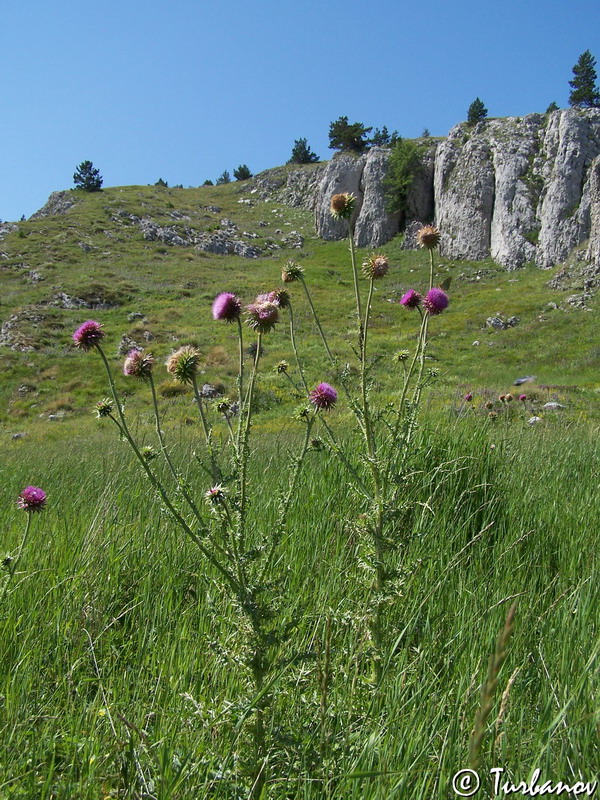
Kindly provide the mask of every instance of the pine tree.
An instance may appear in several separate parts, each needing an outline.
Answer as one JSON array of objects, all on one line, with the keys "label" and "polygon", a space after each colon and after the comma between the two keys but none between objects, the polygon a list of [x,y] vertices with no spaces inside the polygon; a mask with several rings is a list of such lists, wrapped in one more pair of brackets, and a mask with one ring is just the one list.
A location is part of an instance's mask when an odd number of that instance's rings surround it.
[{"label": "pine tree", "polygon": [[360,153],[364,152],[371,143],[367,137],[373,127],[366,128],[362,123],[357,122],[350,124],[347,116],[342,116],[330,124],[329,139],[329,148]]},{"label": "pine tree", "polygon": [[216,181],[216,185],[220,185],[227,184],[231,182],[231,179],[230,174],[228,170],[224,170],[222,174],[218,177]]},{"label": "pine tree", "polygon": [[81,188],[89,192],[100,191],[103,181],[98,169],[94,168],[92,162],[88,160],[79,164],[73,176],[73,180],[77,188]]},{"label": "pine tree", "polygon": [[600,107],[600,93],[596,85],[597,75],[595,68],[596,61],[589,50],[581,54],[577,63],[572,69],[574,78],[569,84],[572,89],[569,98],[569,102],[571,106],[580,107]]},{"label": "pine tree", "polygon": [[473,126],[487,117],[488,111],[478,96],[471,104],[469,107],[467,120],[468,124]]},{"label": "pine tree", "polygon": [[294,145],[291,156],[287,163],[302,164],[315,163],[319,161],[319,157],[311,150],[306,138],[302,138],[294,141]]},{"label": "pine tree", "polygon": [[249,168],[246,164],[241,164],[234,170],[233,175],[237,181],[246,180],[252,177],[252,173]]}]

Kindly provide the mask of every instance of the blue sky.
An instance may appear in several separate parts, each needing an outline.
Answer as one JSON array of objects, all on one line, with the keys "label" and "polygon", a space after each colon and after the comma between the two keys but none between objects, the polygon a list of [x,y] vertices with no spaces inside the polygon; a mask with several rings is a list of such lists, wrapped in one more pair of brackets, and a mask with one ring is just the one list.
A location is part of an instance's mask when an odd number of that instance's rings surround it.
[{"label": "blue sky", "polygon": [[52,191],[71,188],[74,168],[88,158],[100,169],[106,186],[154,183],[160,176],[170,184],[197,185],[245,162],[254,173],[287,161],[295,139],[304,137],[323,160],[331,157],[327,138],[330,122],[343,115],[369,126],[395,128],[403,137],[419,136],[426,126],[433,135],[445,135],[455,123],[465,119],[468,106],[479,95],[493,117],[543,112],[552,100],[566,108],[572,67],[586,48],[600,61],[600,1],[592,0],[506,0],[498,2],[432,0],[422,4],[385,0],[369,4],[355,0],[344,3],[222,0],[219,4],[202,0],[95,0],[33,0],[4,4],[0,37],[2,113],[0,117],[0,220],[15,220],[40,208]]}]

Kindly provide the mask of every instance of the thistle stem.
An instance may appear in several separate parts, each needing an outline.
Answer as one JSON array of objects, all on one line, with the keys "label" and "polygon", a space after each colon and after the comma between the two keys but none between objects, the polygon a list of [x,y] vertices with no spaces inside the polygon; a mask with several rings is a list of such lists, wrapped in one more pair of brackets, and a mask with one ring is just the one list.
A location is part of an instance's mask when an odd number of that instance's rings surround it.
[{"label": "thistle stem", "polygon": [[7,592],[10,584],[15,574],[22,555],[23,550],[29,537],[31,522],[31,516],[33,512],[28,511],[24,534],[15,557],[14,561],[11,562],[8,567],[8,576],[2,588],[2,592],[0,596],[0,603],[2,603]]},{"label": "thistle stem", "polygon": [[[290,323],[290,337],[293,351],[302,383],[307,395],[309,394],[309,388],[305,378],[303,368],[299,356],[295,339],[295,328],[292,304],[291,301],[289,305]],[[302,281],[305,290],[310,303],[310,296],[303,280]]]}]

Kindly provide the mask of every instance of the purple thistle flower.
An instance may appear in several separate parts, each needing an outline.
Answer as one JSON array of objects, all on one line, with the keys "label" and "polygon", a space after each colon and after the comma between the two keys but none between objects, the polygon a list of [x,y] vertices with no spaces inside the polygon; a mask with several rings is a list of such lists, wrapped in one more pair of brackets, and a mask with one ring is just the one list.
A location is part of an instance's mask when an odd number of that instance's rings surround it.
[{"label": "purple thistle flower", "polygon": [[251,328],[259,333],[266,333],[272,330],[279,319],[279,307],[275,304],[266,300],[262,300],[260,296],[256,298],[256,302],[247,306],[247,323]]},{"label": "purple thistle flower", "polygon": [[328,410],[334,407],[337,400],[337,391],[330,385],[322,381],[314,390],[310,392],[309,397],[312,404],[319,410]]},{"label": "purple thistle flower", "polygon": [[411,289],[405,293],[399,302],[407,308],[413,309],[418,307],[421,301],[421,295],[413,289]]},{"label": "purple thistle flower", "polygon": [[46,493],[40,488],[32,486],[28,486],[19,494],[19,498],[17,504],[19,508],[27,512],[41,512],[45,505],[47,498]]},{"label": "purple thistle flower", "polygon": [[93,320],[88,320],[81,325],[73,334],[73,339],[76,346],[85,351],[87,351],[98,345],[105,335],[101,324]]},{"label": "purple thistle flower", "polygon": [[525,402],[527,399],[527,395],[525,394],[521,394],[519,395],[519,399],[521,402]]},{"label": "purple thistle flower", "polygon": [[467,392],[464,396],[464,401],[467,402],[471,402],[473,398],[473,394],[471,392]]},{"label": "purple thistle flower", "polygon": [[154,359],[152,355],[144,353],[143,349],[139,348],[135,348],[130,350],[124,362],[123,371],[125,375],[142,379],[146,379],[150,378],[151,372],[154,365]]},{"label": "purple thistle flower", "polygon": [[440,314],[448,305],[449,299],[445,292],[441,288],[434,287],[428,291],[424,300],[423,299],[423,304],[429,314],[434,315]]},{"label": "purple thistle flower", "polygon": [[229,292],[225,292],[218,295],[214,301],[212,307],[212,312],[214,320],[224,320],[228,322],[232,322],[240,318],[242,306],[241,300],[234,294]]},{"label": "purple thistle flower", "polygon": [[281,309],[285,309],[289,307],[291,300],[289,292],[283,288],[279,288],[267,294],[267,301],[276,305]]}]

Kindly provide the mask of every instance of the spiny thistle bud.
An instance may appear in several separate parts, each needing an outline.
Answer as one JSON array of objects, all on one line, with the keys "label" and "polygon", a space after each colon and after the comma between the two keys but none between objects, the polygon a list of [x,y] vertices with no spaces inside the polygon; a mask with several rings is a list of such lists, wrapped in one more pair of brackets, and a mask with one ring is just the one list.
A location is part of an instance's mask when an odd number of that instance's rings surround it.
[{"label": "spiny thistle bud", "polygon": [[93,347],[99,344],[105,335],[101,324],[93,320],[88,320],[81,325],[74,333],[72,338],[76,346],[85,351],[89,351]]},{"label": "spiny thistle bud", "polygon": [[234,294],[229,292],[225,292],[218,295],[214,301],[212,307],[212,312],[214,320],[224,320],[228,322],[232,322],[236,320],[240,317],[242,306],[241,300]]},{"label": "spiny thistle bud", "polygon": [[422,247],[431,250],[435,249],[438,245],[441,237],[440,231],[435,227],[431,225],[424,226],[417,232],[416,237],[418,244]]},{"label": "spiny thistle bud", "polygon": [[421,301],[421,296],[418,292],[413,289],[411,289],[405,293],[399,302],[407,308],[412,309],[416,308],[420,305]]},{"label": "spiny thistle bud", "polygon": [[205,494],[205,498],[209,503],[214,505],[218,505],[224,502],[225,498],[225,494],[226,490],[221,484],[217,484],[209,489]]},{"label": "spiny thistle bud", "polygon": [[448,297],[442,289],[435,287],[428,291],[423,301],[423,304],[425,308],[430,315],[436,315],[441,314],[444,309],[448,306],[449,301]]},{"label": "spiny thistle bud", "polygon": [[439,377],[441,371],[437,368],[433,367],[428,369],[427,373],[429,378],[435,378]]},{"label": "spiny thistle bud", "polygon": [[47,498],[46,493],[40,488],[32,486],[28,486],[19,494],[19,498],[17,504],[19,508],[27,512],[41,512],[45,506]]},{"label": "spiny thistle bud", "polygon": [[267,301],[276,305],[281,309],[285,309],[289,307],[291,300],[289,292],[285,288],[280,288],[271,292],[267,296]]},{"label": "spiny thistle bud", "polygon": [[334,407],[337,400],[337,391],[330,385],[322,381],[314,390],[310,392],[309,397],[310,400],[317,410],[328,410]]},{"label": "spiny thistle bud", "polygon": [[299,421],[306,421],[308,418],[310,413],[310,409],[305,406],[299,406],[295,411],[292,418]]},{"label": "spiny thistle bud", "polygon": [[169,358],[166,363],[167,371],[175,377],[175,379],[181,383],[193,383],[194,379],[199,367],[200,358],[200,354],[198,350],[192,346],[187,345],[174,352]]},{"label": "spiny thistle bud", "polygon": [[147,445],[141,449],[141,453],[143,457],[146,461],[150,461],[158,457],[158,453],[155,450],[151,445]]},{"label": "spiny thistle bud", "polygon": [[230,413],[230,405],[229,400],[226,399],[221,401],[216,404],[216,408],[218,412],[226,416]]},{"label": "spiny thistle bud", "polygon": [[304,273],[303,269],[295,260],[289,260],[283,268],[281,277],[284,283],[289,283],[297,281],[301,279]]},{"label": "spiny thistle bud", "polygon": [[288,372],[289,368],[289,364],[286,360],[281,360],[272,370],[278,374],[284,374]]},{"label": "spiny thistle bud", "polygon": [[334,194],[331,199],[330,208],[330,212],[333,217],[337,219],[341,219],[350,220],[354,212],[356,204],[356,198],[353,194],[347,193]]},{"label": "spiny thistle bud", "polygon": [[154,357],[149,353],[145,353],[141,348],[135,348],[130,350],[124,362],[123,371],[126,376],[130,376],[145,380],[149,380],[154,364]]},{"label": "spiny thistle bud", "polygon": [[246,306],[247,316],[246,322],[252,329],[259,333],[267,333],[272,330],[279,319],[278,306],[271,302],[267,301],[259,301]]},{"label": "spiny thistle bud", "polygon": [[317,437],[311,439],[309,449],[315,451],[320,451],[324,450],[326,446],[322,439]]},{"label": "spiny thistle bud", "polygon": [[95,409],[97,417],[100,419],[111,415],[114,409],[114,405],[113,401],[109,398],[104,398],[96,403]]},{"label": "spiny thistle bud", "polygon": [[366,278],[376,279],[384,277],[389,268],[389,262],[387,257],[382,254],[372,254],[362,263],[362,271]]},{"label": "spiny thistle bud", "polygon": [[394,355],[394,361],[401,363],[407,361],[410,355],[409,350],[399,350]]}]

